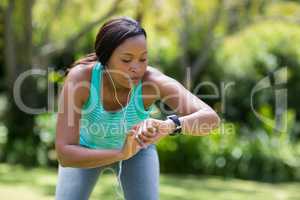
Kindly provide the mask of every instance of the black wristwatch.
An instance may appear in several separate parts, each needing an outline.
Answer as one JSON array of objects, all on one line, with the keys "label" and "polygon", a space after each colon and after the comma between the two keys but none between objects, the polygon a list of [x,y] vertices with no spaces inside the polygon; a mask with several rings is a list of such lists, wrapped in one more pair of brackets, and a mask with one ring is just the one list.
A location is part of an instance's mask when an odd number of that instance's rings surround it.
[{"label": "black wristwatch", "polygon": [[181,122],[180,121],[177,115],[171,115],[167,116],[167,118],[173,121],[175,125],[175,129],[172,133],[168,134],[171,136],[180,135],[182,130]]}]

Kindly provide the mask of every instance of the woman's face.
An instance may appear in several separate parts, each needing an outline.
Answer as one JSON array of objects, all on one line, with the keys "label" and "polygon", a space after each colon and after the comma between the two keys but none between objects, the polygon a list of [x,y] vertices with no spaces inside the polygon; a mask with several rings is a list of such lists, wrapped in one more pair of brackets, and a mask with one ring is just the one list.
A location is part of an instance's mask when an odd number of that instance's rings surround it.
[{"label": "woman's face", "polygon": [[144,35],[139,35],[127,39],[113,51],[112,55],[108,61],[107,66],[112,78],[117,86],[122,87],[130,88],[134,85],[132,84],[137,85],[139,80],[141,80],[143,76],[146,71],[148,62],[147,55],[147,44],[146,39]]}]

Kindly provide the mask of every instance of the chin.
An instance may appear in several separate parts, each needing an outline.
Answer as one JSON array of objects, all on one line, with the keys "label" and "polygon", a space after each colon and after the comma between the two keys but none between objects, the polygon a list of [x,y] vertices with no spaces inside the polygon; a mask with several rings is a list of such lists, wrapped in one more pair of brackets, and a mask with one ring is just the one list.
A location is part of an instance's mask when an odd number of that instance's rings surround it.
[{"label": "chin", "polygon": [[139,80],[129,81],[128,80],[120,85],[122,85],[122,86],[129,89],[133,88],[133,86],[137,86],[139,82]]}]

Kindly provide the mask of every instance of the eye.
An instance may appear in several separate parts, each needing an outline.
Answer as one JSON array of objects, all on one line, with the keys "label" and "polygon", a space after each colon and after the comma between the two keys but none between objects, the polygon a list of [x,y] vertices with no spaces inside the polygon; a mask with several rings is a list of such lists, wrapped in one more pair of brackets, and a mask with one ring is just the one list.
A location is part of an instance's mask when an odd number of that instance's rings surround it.
[{"label": "eye", "polygon": [[130,60],[121,60],[125,63],[128,63],[132,61]]},{"label": "eye", "polygon": [[139,61],[144,62],[148,59],[142,59]]}]

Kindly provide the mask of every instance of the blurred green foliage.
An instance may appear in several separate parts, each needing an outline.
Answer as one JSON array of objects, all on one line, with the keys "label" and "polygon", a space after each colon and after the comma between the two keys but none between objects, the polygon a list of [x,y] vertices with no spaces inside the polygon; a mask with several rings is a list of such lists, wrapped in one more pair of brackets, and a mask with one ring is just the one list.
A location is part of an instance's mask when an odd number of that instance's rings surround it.
[{"label": "blurred green foliage", "polygon": [[[298,44],[300,43],[300,27],[295,24],[283,23],[271,21],[264,22],[260,22],[248,27],[244,30],[225,39],[224,43],[217,52],[216,60],[219,68],[224,74],[226,79],[228,77],[232,78],[235,77],[239,79],[251,78],[255,80],[266,75],[266,72],[275,70],[282,66],[291,67],[293,71],[289,74],[293,74],[299,71],[300,61],[300,48]],[[252,77],[248,77],[250,73]]]}]

